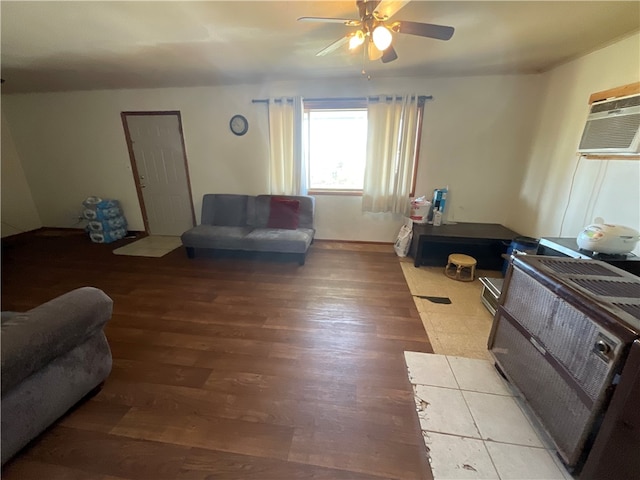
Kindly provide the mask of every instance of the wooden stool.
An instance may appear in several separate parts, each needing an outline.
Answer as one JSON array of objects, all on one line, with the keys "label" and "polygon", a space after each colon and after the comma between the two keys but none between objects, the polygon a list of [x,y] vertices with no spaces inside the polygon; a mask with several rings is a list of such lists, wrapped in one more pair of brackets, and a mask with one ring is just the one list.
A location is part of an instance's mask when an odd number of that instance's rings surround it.
[{"label": "wooden stool", "polygon": [[452,254],[448,256],[448,263],[445,268],[445,275],[450,278],[462,281],[473,281],[475,276],[475,270],[477,262],[473,257],[463,254]]}]

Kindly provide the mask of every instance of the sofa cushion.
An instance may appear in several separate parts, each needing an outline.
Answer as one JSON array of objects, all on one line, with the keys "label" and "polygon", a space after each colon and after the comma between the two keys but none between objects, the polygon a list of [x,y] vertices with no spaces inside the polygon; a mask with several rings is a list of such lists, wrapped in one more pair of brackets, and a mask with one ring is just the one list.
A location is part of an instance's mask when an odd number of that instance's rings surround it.
[{"label": "sofa cushion", "polygon": [[271,197],[269,218],[267,224],[267,228],[278,228],[295,230],[299,224],[299,215],[300,203],[298,200],[294,200],[281,197]]},{"label": "sofa cushion", "polygon": [[203,225],[228,226],[236,227],[247,225],[248,196],[236,194],[205,194],[203,200],[201,223]]},{"label": "sofa cushion", "polygon": [[226,249],[242,249],[243,240],[252,229],[252,227],[232,226],[199,225],[182,234],[181,238],[184,246],[195,248]]},{"label": "sofa cushion", "polygon": [[245,250],[268,252],[293,253],[305,253],[313,240],[314,230],[299,228],[295,230],[291,230],[264,228],[256,228],[247,235],[243,243]]}]

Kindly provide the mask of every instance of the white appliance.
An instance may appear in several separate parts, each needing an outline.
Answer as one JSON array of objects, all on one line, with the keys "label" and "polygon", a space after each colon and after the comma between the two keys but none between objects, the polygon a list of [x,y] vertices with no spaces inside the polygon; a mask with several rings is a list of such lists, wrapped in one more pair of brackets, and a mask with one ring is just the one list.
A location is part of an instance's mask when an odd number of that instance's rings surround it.
[{"label": "white appliance", "polygon": [[635,154],[640,153],[640,94],[595,102],[591,105],[590,112],[586,122],[578,149],[578,152],[585,154]]},{"label": "white appliance", "polygon": [[638,231],[628,227],[603,223],[601,224],[591,224],[584,228],[577,238],[577,243],[580,249],[607,254],[626,254],[632,251],[640,239],[640,234]]}]

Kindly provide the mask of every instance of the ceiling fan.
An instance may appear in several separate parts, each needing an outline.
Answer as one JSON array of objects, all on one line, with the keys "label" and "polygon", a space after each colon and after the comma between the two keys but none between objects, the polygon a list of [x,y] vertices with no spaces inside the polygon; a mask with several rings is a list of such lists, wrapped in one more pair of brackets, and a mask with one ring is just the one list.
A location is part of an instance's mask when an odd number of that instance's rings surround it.
[{"label": "ceiling fan", "polygon": [[334,51],[348,43],[350,50],[354,50],[366,42],[365,46],[370,60],[381,59],[382,63],[387,63],[399,58],[392,44],[393,34],[401,33],[448,41],[454,33],[454,27],[401,20],[390,22],[390,17],[407,4],[411,0],[357,0],[356,5],[361,19],[330,18],[320,17],[299,17],[298,21],[330,23],[341,23],[348,27],[359,27],[356,31],[350,33],[329,45],[315,55],[324,56]]}]

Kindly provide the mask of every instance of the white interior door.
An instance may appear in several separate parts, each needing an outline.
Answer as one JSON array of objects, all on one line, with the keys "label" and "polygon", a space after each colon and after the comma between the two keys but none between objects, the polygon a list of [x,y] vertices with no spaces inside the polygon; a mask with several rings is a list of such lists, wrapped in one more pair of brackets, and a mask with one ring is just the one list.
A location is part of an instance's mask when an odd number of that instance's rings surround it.
[{"label": "white interior door", "polygon": [[193,208],[188,177],[186,158],[178,113],[171,112],[164,114],[137,114],[123,113],[125,127],[128,131],[132,160],[143,211],[148,233],[156,235],[165,235],[178,236],[194,226]]}]

